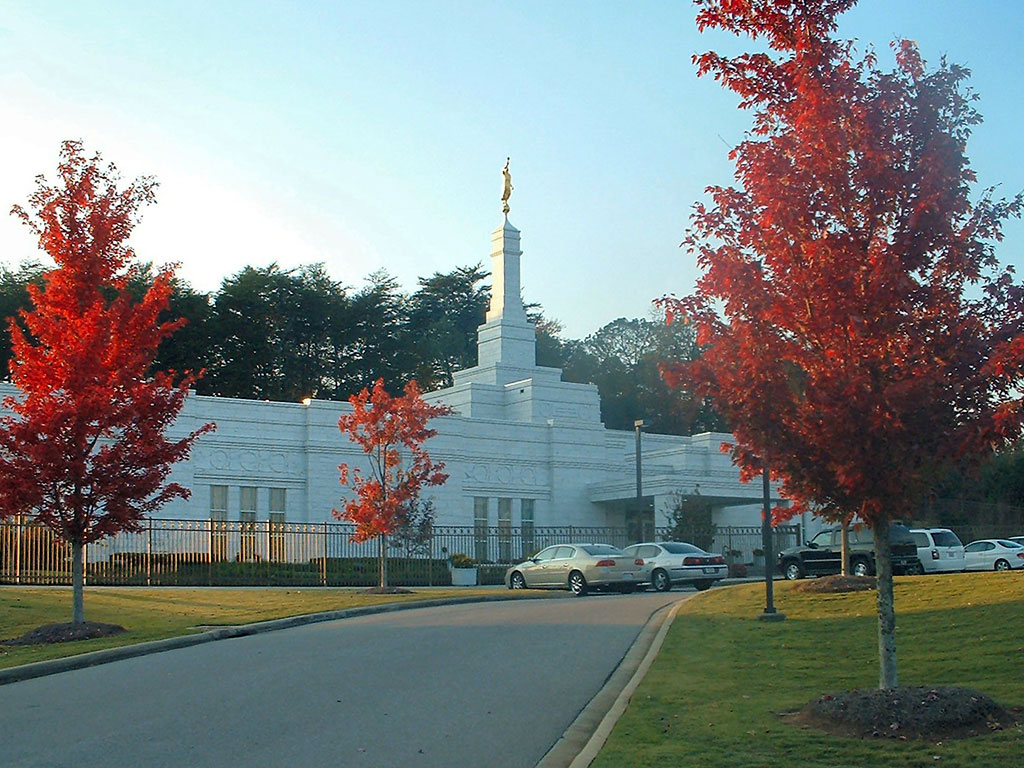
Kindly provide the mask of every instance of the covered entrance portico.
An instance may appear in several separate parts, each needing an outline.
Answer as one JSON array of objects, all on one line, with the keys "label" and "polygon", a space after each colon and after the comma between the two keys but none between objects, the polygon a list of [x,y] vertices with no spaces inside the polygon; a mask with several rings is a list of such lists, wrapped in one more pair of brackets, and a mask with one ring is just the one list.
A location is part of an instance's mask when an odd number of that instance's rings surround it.
[{"label": "covered entrance portico", "polygon": [[[684,471],[663,471],[644,475],[642,481],[643,496],[637,497],[635,485],[628,480],[613,480],[589,485],[587,489],[589,500],[605,510],[607,525],[625,527],[629,541],[654,541],[656,531],[671,526],[671,512],[681,506],[690,506],[695,509],[704,508],[708,510],[707,525],[735,525],[733,517],[751,518],[752,513],[758,516],[762,500],[760,483],[740,483],[735,470],[726,478]],[[778,494],[778,489],[773,484],[771,499],[772,506],[786,503]],[[695,516],[694,522],[699,522],[699,516]]]}]

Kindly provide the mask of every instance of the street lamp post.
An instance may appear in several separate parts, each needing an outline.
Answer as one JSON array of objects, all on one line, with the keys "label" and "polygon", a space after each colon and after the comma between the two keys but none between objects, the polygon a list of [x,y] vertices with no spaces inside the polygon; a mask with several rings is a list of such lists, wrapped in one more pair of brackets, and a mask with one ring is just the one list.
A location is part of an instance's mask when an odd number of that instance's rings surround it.
[{"label": "street lamp post", "polygon": [[634,420],[635,434],[635,455],[636,477],[636,516],[639,527],[639,534],[640,540],[644,540],[644,536],[642,515],[642,476],[641,437],[644,424],[643,420]]},{"label": "street lamp post", "polygon": [[774,553],[771,520],[771,497],[769,464],[766,457],[763,461],[763,474],[762,547],[764,551],[765,567],[765,583],[766,599],[764,612],[758,618],[767,621],[780,621],[785,619],[785,615],[776,611],[773,597]]}]

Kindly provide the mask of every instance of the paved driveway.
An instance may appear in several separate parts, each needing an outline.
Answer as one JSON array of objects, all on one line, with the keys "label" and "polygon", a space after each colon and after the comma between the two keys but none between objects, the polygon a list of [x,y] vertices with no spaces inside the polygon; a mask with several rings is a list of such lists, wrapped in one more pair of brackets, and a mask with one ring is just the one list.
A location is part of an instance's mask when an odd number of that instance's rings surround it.
[{"label": "paved driveway", "polygon": [[176,650],[0,687],[0,764],[7,766],[74,767],[313,766],[524,768],[535,765],[606,680],[653,611],[685,594],[675,592],[476,604],[419,609],[318,624]]}]

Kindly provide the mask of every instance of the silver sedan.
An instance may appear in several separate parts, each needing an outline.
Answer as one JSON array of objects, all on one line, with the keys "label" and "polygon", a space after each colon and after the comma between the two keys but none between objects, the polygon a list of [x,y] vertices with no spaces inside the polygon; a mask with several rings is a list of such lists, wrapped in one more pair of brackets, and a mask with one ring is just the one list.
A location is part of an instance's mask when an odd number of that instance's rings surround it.
[{"label": "silver sedan", "polygon": [[616,547],[606,544],[581,543],[556,545],[543,549],[531,558],[508,569],[505,576],[505,584],[510,589],[543,588],[568,589],[576,595],[581,596],[593,589],[613,589],[624,592],[633,592],[640,583],[642,562],[632,557],[628,557]]},{"label": "silver sedan", "polygon": [[1024,546],[1012,540],[998,539],[984,539],[969,543],[965,548],[965,570],[993,570],[1000,571],[1024,568]]},{"label": "silver sedan", "polygon": [[692,584],[697,590],[707,590],[717,581],[727,577],[728,567],[723,556],[719,554],[708,553],[696,546],[685,542],[649,542],[631,545],[623,550],[626,554],[643,562],[643,582],[651,584],[656,591],[669,591],[674,584]]}]

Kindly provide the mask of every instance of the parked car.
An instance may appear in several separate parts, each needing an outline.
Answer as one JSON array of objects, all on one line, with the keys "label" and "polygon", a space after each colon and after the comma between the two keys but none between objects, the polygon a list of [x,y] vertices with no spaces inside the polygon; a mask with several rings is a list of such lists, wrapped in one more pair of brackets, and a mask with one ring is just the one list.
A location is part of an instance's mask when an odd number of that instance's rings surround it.
[{"label": "parked car", "polygon": [[1024,547],[1024,536],[1012,536],[1007,539],[1013,541],[1020,544]]},{"label": "parked car", "polygon": [[[841,547],[841,528],[837,527],[821,531],[803,545],[784,549],[778,554],[777,569],[788,579],[793,580],[808,576],[820,576],[840,573],[842,560]],[[897,574],[919,573],[923,570],[918,557],[917,546],[909,530],[901,523],[891,523],[890,536],[893,572]],[[861,525],[850,529],[848,542],[852,574],[861,576],[875,575],[875,558],[873,548],[873,531],[866,526]]]},{"label": "parked car", "polygon": [[965,558],[966,570],[994,570],[999,571],[1024,568],[1024,546],[1017,542],[1005,539],[984,539],[971,542],[965,548]]},{"label": "parked car", "polygon": [[917,548],[917,556],[925,572],[963,571],[965,567],[964,546],[954,532],[945,528],[929,528],[925,529],[911,529]]},{"label": "parked car", "polygon": [[625,547],[623,551],[626,555],[643,561],[641,582],[651,585],[656,591],[667,591],[677,584],[690,584],[699,590],[705,590],[726,576],[728,568],[724,557],[719,554],[708,553],[695,545],[683,542],[646,542]]},{"label": "parked car", "polygon": [[642,560],[625,555],[620,549],[607,544],[582,543],[556,545],[545,548],[529,559],[508,568],[505,575],[505,584],[510,589],[539,588],[568,589],[579,597],[591,590],[612,589],[624,592],[634,592],[640,585]]}]

